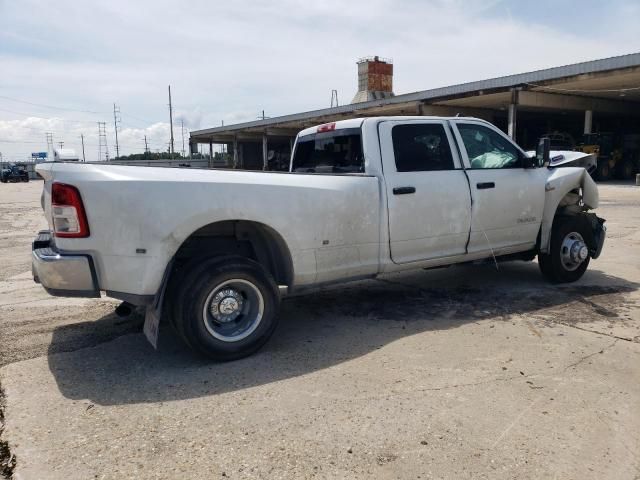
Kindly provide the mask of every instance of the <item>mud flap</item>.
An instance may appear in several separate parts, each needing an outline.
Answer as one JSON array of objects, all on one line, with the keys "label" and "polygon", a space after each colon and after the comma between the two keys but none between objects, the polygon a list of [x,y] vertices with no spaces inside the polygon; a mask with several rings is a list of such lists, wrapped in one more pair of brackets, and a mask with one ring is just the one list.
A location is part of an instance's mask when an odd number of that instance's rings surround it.
[{"label": "mud flap", "polygon": [[152,304],[147,306],[145,312],[145,320],[143,330],[145,336],[156,351],[158,347],[159,330],[165,294],[167,288],[169,271],[170,272],[173,265],[173,259],[167,267],[164,274],[161,289],[156,295]]},{"label": "mud flap", "polygon": [[160,318],[160,314],[159,309],[155,309],[155,305],[151,305],[146,307],[145,316],[145,320],[143,330],[145,336],[153,348],[157,350],[158,339],[159,335]]}]

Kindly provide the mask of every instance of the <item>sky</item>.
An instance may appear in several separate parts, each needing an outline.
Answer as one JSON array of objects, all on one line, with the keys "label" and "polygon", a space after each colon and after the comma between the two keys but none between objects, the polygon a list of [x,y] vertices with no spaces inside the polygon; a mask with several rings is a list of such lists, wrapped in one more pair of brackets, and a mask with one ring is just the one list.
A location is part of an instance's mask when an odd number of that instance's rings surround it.
[{"label": "sky", "polygon": [[299,1],[289,0],[184,0],[72,1],[0,0],[0,147],[4,160],[24,160],[33,152],[46,150],[46,132],[52,132],[54,141],[81,152],[80,135],[84,135],[86,161],[98,160],[98,122],[106,122],[107,143],[111,157],[115,152],[113,105],[119,106],[121,121],[118,134],[121,154],[143,153],[145,134],[151,151],[166,150],[169,139],[168,84],[173,91],[175,151],[182,150],[181,121],[185,130],[185,146],[188,150],[188,131],[257,119],[263,112],[270,117],[329,107],[332,89],[337,89],[340,104],[349,103],[357,91],[357,58],[375,55],[394,59],[394,93],[404,93],[640,51],[640,37],[636,28],[640,17],[640,0],[579,1],[435,0]]}]

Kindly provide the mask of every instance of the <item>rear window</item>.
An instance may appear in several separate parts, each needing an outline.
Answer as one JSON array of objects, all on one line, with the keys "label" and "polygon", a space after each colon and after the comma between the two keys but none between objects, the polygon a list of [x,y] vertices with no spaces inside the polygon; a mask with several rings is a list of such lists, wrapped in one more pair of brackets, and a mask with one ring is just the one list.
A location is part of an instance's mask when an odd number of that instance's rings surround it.
[{"label": "rear window", "polygon": [[364,160],[362,152],[361,133],[359,128],[352,129],[344,129],[310,135],[299,138],[295,150],[292,166],[292,171],[302,173],[336,173],[340,174],[351,173],[364,173]]}]

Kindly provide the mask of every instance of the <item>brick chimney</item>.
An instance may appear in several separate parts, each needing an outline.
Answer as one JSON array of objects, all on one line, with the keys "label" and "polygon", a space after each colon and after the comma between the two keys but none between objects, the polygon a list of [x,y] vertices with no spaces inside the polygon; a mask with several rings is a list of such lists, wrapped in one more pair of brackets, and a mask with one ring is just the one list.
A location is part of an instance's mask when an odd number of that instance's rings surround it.
[{"label": "brick chimney", "polygon": [[393,96],[393,67],[392,60],[380,58],[376,56],[372,57],[363,58],[357,61],[358,69],[358,90],[351,103],[356,103],[379,99],[389,98]]}]

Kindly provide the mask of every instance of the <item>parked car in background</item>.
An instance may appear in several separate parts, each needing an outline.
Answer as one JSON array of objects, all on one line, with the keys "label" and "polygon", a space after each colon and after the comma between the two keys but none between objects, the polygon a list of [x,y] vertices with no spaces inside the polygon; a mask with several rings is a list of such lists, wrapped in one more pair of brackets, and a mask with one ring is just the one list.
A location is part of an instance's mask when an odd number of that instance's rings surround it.
[{"label": "parked car in background", "polygon": [[13,182],[29,182],[29,175],[26,169],[26,165],[22,164],[13,164],[8,167],[1,170],[0,173],[0,182],[4,183]]},{"label": "parked car in background", "polygon": [[552,168],[548,139],[542,140],[536,153],[528,155],[497,127],[476,118],[408,117],[374,117],[346,120],[310,128],[298,133],[288,173],[222,170],[176,169],[56,162],[37,165],[37,172],[44,177],[43,207],[51,230],[40,232],[33,244],[33,277],[53,295],[99,297],[101,293],[147,309],[145,329],[153,344],[162,311],[188,346],[217,360],[229,360],[252,354],[266,342],[276,328],[281,295],[330,283],[375,277],[383,273],[428,268],[473,261],[538,260],[543,275],[552,282],[573,282],[582,277],[590,261],[599,257],[605,237],[604,220],[589,211],[598,207],[598,188],[583,167]]}]

